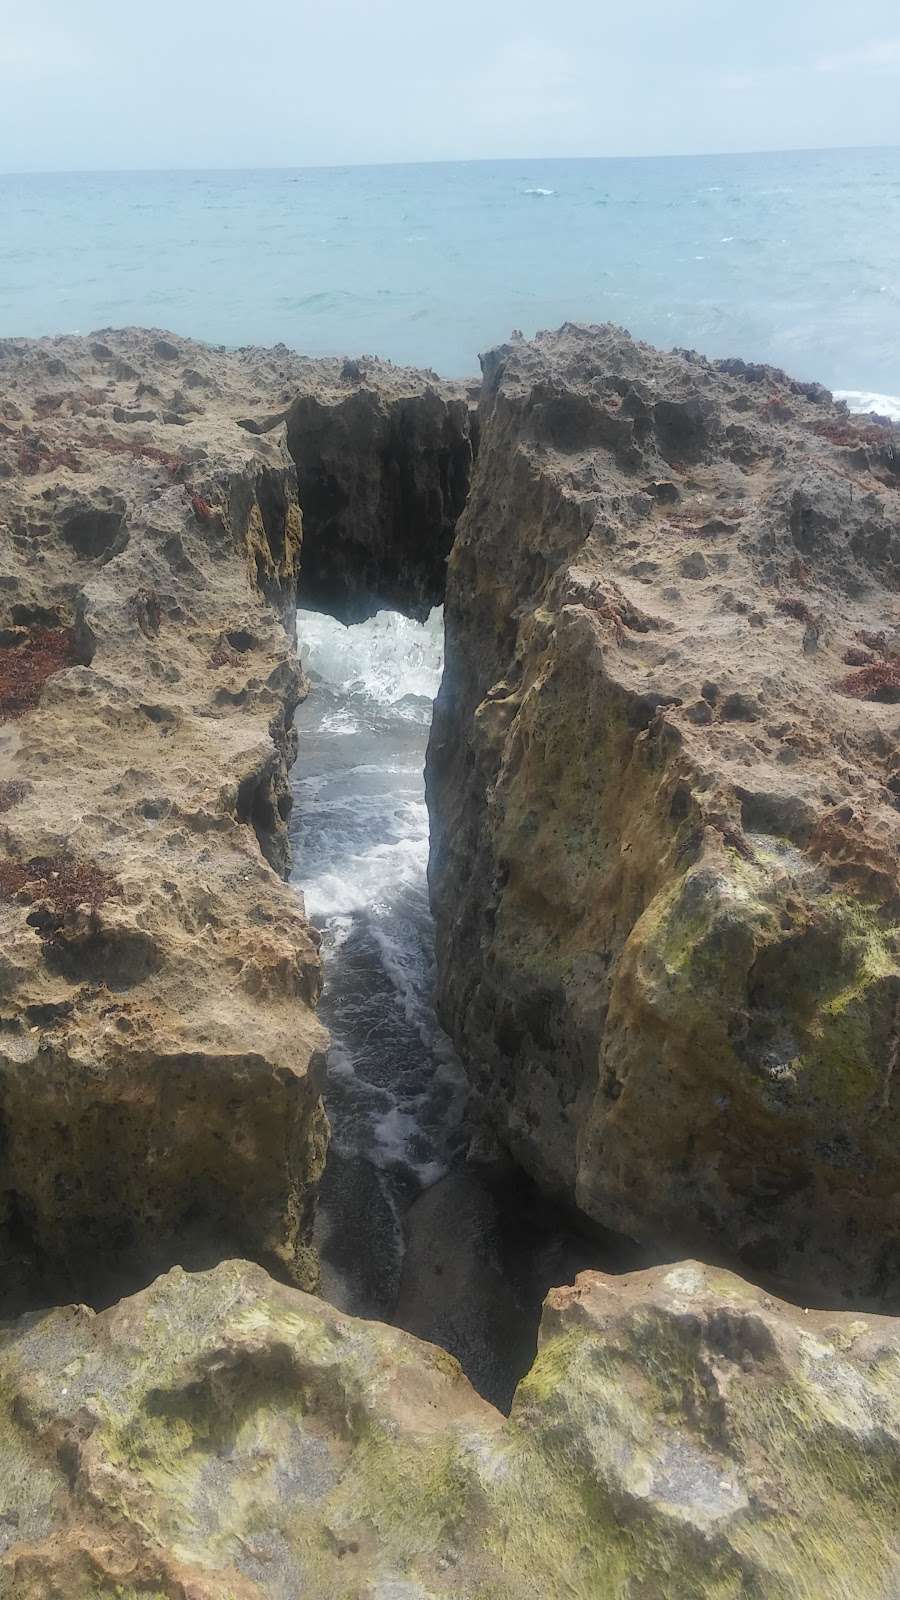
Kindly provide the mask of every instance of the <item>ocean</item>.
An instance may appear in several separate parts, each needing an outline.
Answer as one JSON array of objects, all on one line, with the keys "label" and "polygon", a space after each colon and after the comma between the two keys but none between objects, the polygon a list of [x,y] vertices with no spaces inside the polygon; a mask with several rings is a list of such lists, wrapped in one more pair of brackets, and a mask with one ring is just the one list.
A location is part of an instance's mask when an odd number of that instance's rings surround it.
[{"label": "ocean", "polygon": [[39,335],[127,324],[152,324],[224,345],[279,342],[314,354],[370,352],[458,377],[477,372],[477,354],[518,328],[527,334],[569,320],[614,321],[651,342],[774,363],[900,416],[900,148],[681,158],[504,161],[292,170],[20,175],[0,177],[0,335]]}]

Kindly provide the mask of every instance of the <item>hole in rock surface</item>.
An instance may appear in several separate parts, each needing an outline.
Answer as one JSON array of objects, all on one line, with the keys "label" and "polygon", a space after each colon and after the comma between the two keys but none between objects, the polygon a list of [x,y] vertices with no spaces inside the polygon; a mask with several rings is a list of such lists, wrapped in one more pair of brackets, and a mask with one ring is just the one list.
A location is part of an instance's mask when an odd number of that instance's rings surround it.
[{"label": "hole in rock surface", "polygon": [[308,915],[322,932],[325,985],[319,1011],[331,1034],[325,1096],[332,1132],[316,1227],[324,1297],[353,1314],[392,1321],[452,1351],[476,1387],[495,1404],[507,1409],[516,1383],[533,1359],[542,1300],[550,1287],[569,1282],[588,1265],[614,1270],[645,1263],[627,1241],[587,1239],[511,1165],[477,1166],[466,1160],[464,1072],[435,1014],[433,939],[426,884],[428,830],[423,771],[432,707],[442,671],[443,618],[438,608],[422,623],[388,610],[350,627],[323,613],[298,611],[298,647],[313,688],[296,716],[300,752],[292,775],[294,806],[290,821],[294,880],[303,890]]}]

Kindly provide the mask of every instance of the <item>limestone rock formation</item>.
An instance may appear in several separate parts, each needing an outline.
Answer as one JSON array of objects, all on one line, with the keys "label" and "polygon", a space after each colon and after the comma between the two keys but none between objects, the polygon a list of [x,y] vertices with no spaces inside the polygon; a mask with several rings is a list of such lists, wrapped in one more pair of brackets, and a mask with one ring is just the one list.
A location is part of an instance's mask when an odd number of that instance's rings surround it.
[{"label": "limestone rock formation", "polygon": [[[397,549],[391,596],[415,609],[443,582],[443,565],[472,458],[464,390],[378,362],[311,361],[281,348],[230,352],[134,328],[91,336],[0,342],[0,1167],[0,1308],[74,1295],[107,1298],[179,1259],[199,1263],[245,1252],[307,1288],[316,1281],[310,1227],[326,1132],[319,1096],[323,1031],[312,1015],[321,980],[316,938],[287,876],[288,767],[296,752],[292,713],[305,688],[292,640],[302,540],[294,446],[306,480],[347,482],[357,551],[370,552],[369,576]],[[356,577],[333,556],[334,527],[309,506],[305,573],[313,590],[340,580],[354,597]]]},{"label": "limestone rock formation", "polygon": [[598,1223],[657,1245],[734,1261],[822,1296],[900,1308],[900,990],[898,864],[900,769],[900,431],[882,419],[852,417],[822,389],[767,368],[653,351],[612,328],[572,328],[503,346],[485,358],[478,467],[448,569],[446,666],[431,738],[428,780],[442,1016],[466,1061],[482,1115],[525,1169]]},{"label": "limestone rock formation", "polygon": [[99,1315],[77,1305],[30,1318],[0,1335],[0,1595],[5,1600],[134,1600],[141,1594],[176,1600],[439,1600],[637,1600],[798,1600],[888,1600],[900,1581],[896,1534],[900,1475],[900,1347],[896,1325],[884,1319],[805,1314],[691,1263],[616,1280],[589,1273],[547,1301],[539,1355],[506,1420],[473,1392],[450,1356],[395,1329],[351,1319],[241,1262],[194,1276],[176,1269],[140,1294]]},{"label": "limestone rock formation", "polygon": [[[772,1600],[886,1600],[900,1592],[900,1324],[872,1314],[806,1311],[695,1262],[614,1276],[586,1272],[546,1301],[538,1352],[505,1417],[475,1393],[450,1355],[398,1329],[352,1319],[302,1292],[317,1280],[310,1225],[327,1132],[320,1102],[319,943],[285,877],[293,710],[306,689],[292,642],[298,571],[329,606],[350,617],[385,599],[418,613],[441,595],[442,565],[469,479],[473,438],[466,389],[376,363],[309,362],[284,350],[217,351],[154,330],[0,344],[0,1600]],[[824,392],[763,368],[657,355],[613,330],[565,330],[487,358],[482,455],[449,568],[447,665],[428,763],[442,1003],[494,1135],[541,1183],[598,1222],[661,1247],[684,1239],[831,1293],[894,1304],[898,1298],[897,1117],[900,990],[896,854],[900,696],[900,440],[886,424],[850,419]],[[474,1168],[451,1175],[417,1206],[401,1315],[489,1365],[498,1338],[512,1343],[543,1266],[507,1270],[503,1207]],[[428,1300],[435,1233],[456,1225],[447,1282]],[[102,1305],[177,1260],[182,1264],[108,1309],[34,1307],[75,1297]],[[456,1304],[478,1282],[488,1322]],[[485,1127],[483,1171],[504,1170]]]},{"label": "limestone rock formation", "polygon": [[0,1227],[3,1301],[107,1293],[172,1261],[175,1237],[182,1255],[241,1248],[306,1286],[316,1281],[309,1236],[325,1137],[316,1066],[325,1037],[311,1010],[321,985],[317,948],[296,894],[280,880],[286,866],[287,765],[294,750],[293,709],[305,689],[289,634],[301,539],[295,472],[281,433],[259,438],[236,426],[222,392],[229,377],[247,404],[244,374],[199,347],[184,347],[179,366],[160,354],[152,334],[125,333],[105,340],[8,341],[0,347],[0,744],[2,991],[0,1050]]},{"label": "limestone rock formation", "polygon": [[358,361],[316,365],[308,376],[300,375],[300,389],[286,417],[288,444],[296,464],[306,530],[304,594],[309,604],[320,605],[346,621],[358,621],[382,608],[400,609],[421,619],[443,598],[448,557],[456,524],[468,494],[473,455],[466,387],[438,379],[436,375],[392,367],[367,357]]}]

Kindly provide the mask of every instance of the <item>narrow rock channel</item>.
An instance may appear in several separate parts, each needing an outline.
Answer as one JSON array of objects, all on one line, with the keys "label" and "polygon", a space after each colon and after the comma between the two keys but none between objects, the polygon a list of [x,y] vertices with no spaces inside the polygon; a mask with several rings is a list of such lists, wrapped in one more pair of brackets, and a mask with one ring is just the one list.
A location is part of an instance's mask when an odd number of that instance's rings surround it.
[{"label": "narrow rock channel", "polygon": [[343,1310],[381,1319],[391,1316],[397,1300],[403,1256],[403,1215],[417,1195],[443,1175],[462,1148],[463,1071],[433,1011],[433,940],[426,885],[428,830],[423,770],[433,699],[440,679],[443,644],[443,613],[436,609],[424,624],[388,610],[352,627],[311,610],[298,612],[298,643],[313,690],[296,715],[300,751],[292,775],[294,802],[291,824],[295,880],[303,889],[308,913],[322,934],[326,981],[320,1012],[330,1032],[325,1095],[332,1135],[317,1224],[324,1295]]},{"label": "narrow rock channel", "polygon": [[613,1236],[587,1239],[513,1165],[488,1146],[467,1159],[465,1073],[435,1013],[434,933],[426,882],[429,836],[423,769],[433,706],[443,666],[443,611],[436,607],[424,623],[385,609],[352,626],[313,610],[297,611],[298,650],[313,688],[297,712],[298,757],[292,773],[293,879],[304,894],[307,913],[321,934],[325,982],[319,1013],[330,1033],[324,1094],[332,1133],[315,1228],[324,1298],[353,1315],[392,1321],[456,1355],[476,1389],[504,1410],[534,1356],[541,1305],[548,1290],[589,1265],[618,1271],[653,1259]]}]

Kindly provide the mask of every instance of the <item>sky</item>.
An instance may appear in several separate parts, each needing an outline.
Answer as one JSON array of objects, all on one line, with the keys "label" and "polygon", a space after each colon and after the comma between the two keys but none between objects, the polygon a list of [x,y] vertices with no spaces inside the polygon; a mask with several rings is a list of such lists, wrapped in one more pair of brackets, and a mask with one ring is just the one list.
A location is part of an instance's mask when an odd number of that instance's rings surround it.
[{"label": "sky", "polygon": [[0,0],[0,171],[294,166],[515,157],[673,154],[900,143],[900,7],[892,0],[693,0],[416,0],[150,0]]}]

